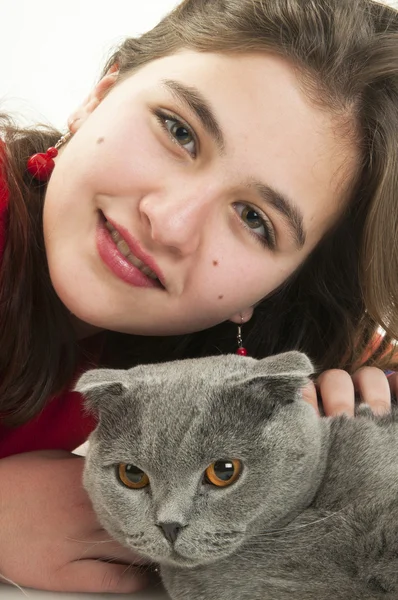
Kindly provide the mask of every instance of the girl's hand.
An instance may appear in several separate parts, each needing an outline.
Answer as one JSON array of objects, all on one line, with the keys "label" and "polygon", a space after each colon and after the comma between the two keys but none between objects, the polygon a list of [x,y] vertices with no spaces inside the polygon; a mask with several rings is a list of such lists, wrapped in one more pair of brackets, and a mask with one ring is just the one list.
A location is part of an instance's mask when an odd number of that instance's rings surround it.
[{"label": "girl's hand", "polygon": [[128,565],[144,562],[111,539],[99,525],[86,492],[82,486],[82,474],[84,459],[63,451],[43,451],[17,455],[0,460],[0,572],[4,582],[15,583],[21,586],[63,592],[130,593],[146,587],[147,580],[137,567]]},{"label": "girl's hand", "polygon": [[335,369],[326,371],[321,374],[315,383],[311,383],[304,389],[303,398],[314,407],[320,415],[318,402],[320,398],[325,416],[336,416],[344,413],[350,416],[354,416],[355,404],[355,397],[360,397],[360,401],[367,404],[377,416],[391,411],[391,395],[397,396],[398,388],[398,372],[388,376],[381,370],[374,367],[364,367],[356,371],[352,377],[346,371]]}]

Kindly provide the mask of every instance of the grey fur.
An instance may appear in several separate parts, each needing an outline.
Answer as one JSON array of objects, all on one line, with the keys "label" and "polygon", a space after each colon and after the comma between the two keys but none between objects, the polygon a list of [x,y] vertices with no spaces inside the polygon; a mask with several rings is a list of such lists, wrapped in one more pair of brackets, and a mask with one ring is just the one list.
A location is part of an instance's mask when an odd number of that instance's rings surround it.
[{"label": "grey fur", "polygon": [[[128,371],[96,370],[83,374],[76,388],[86,396],[88,408],[99,416],[99,425],[91,436],[83,481],[103,526],[120,542],[160,564],[164,582],[172,600],[396,600],[398,596],[398,436],[397,413],[376,419],[368,409],[361,407],[356,418],[318,418],[312,407],[301,399],[301,390],[312,370],[311,362],[301,353],[293,352],[258,361],[233,355],[137,367]],[[229,487],[220,489],[203,482],[203,474],[210,462],[238,458],[245,464],[241,477]],[[116,463],[133,463],[149,475],[151,486],[142,490],[127,489],[116,477]],[[173,547],[158,526],[158,522],[180,522],[183,526]]]}]

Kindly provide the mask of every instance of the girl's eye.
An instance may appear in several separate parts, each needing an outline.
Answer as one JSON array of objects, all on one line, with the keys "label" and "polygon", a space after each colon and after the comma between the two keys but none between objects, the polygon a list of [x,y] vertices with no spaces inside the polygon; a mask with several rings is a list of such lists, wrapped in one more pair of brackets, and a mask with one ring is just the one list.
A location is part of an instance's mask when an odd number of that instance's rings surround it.
[{"label": "girl's eye", "polygon": [[242,220],[245,225],[257,239],[267,247],[268,247],[275,251],[276,245],[276,238],[274,229],[271,223],[267,217],[257,209],[247,204],[239,203],[235,203],[235,207]]},{"label": "girl's eye", "polygon": [[196,136],[192,129],[187,124],[176,118],[159,110],[155,110],[155,114],[159,122],[163,128],[169,135],[174,143],[176,143],[189,153],[192,157],[196,157],[197,153],[197,141]]}]

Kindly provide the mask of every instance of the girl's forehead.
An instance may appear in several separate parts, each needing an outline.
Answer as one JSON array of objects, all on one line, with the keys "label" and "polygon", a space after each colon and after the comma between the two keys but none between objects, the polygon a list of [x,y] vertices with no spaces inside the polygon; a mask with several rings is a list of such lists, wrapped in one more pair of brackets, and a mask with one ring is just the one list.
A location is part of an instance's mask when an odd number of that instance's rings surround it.
[{"label": "girl's forehead", "polygon": [[131,101],[138,98],[144,102],[157,102],[181,115],[198,133],[204,148],[212,147],[219,156],[218,160],[229,166],[236,182],[241,178],[242,187],[247,187],[248,181],[255,182],[258,189],[272,188],[279,191],[281,197],[290,198],[293,205],[299,209],[310,232],[309,239],[312,246],[342,211],[347,200],[343,190],[353,179],[359,155],[355,142],[349,143],[336,126],[336,117],[329,111],[314,105],[306,94],[297,72],[289,62],[281,57],[268,53],[241,54],[201,53],[184,49],[177,53],[151,62],[127,78],[123,94]]}]

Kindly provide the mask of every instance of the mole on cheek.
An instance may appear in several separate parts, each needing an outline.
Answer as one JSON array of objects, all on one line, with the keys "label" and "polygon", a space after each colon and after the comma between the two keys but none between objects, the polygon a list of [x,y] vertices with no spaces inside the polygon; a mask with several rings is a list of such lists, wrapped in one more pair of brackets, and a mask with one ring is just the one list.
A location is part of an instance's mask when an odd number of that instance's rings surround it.
[{"label": "mole on cheek", "polygon": [[223,295],[219,295],[218,298],[220,300],[221,300],[225,297]]},{"label": "mole on cheek", "polygon": [[218,266],[219,264],[220,263],[216,260],[213,260],[213,266]]},{"label": "mole on cheek", "polygon": [[104,137],[100,137],[99,139],[98,137],[97,144],[100,144],[104,142]]}]

